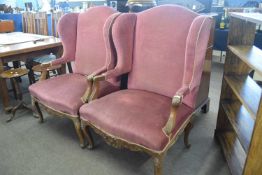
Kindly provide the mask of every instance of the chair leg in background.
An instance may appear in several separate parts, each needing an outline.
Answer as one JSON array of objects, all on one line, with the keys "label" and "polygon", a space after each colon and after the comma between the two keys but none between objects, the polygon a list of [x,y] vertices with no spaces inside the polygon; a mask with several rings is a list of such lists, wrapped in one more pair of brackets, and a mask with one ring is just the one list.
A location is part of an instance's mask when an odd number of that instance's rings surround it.
[{"label": "chair leg in background", "polygon": [[39,116],[39,122],[42,123],[44,122],[43,115],[41,111],[40,107],[37,101],[33,99],[33,96],[32,99],[32,104],[33,112],[36,112],[37,114],[38,115],[33,115],[38,118]]},{"label": "chair leg in background", "polygon": [[209,98],[205,105],[202,106],[201,111],[201,112],[206,113],[210,112],[209,111],[210,104],[210,100]]}]

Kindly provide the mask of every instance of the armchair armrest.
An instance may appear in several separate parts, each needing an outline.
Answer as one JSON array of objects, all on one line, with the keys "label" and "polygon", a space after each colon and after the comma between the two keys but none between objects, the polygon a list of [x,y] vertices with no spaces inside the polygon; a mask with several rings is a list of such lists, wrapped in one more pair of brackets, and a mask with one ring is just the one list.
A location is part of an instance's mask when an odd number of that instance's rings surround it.
[{"label": "armchair armrest", "polygon": [[45,62],[47,63],[38,64],[40,65],[35,65],[32,69],[33,71],[40,72],[41,74],[40,78],[38,79],[41,81],[46,79],[49,75],[49,71],[55,70],[61,68],[61,65],[52,65],[52,62]]},{"label": "armchair armrest", "polygon": [[176,120],[177,110],[182,102],[184,97],[189,93],[189,87],[185,86],[184,86],[178,90],[175,96],[173,96],[172,100],[172,104],[170,113],[169,118],[166,124],[163,128],[163,130],[166,135],[170,137],[174,128],[175,128],[176,124]]},{"label": "armchair armrest", "polygon": [[98,93],[99,95],[100,85],[100,81],[102,81],[106,80],[106,76],[103,72],[103,74],[94,76],[92,78],[92,93],[90,92],[89,96],[88,101],[91,101],[97,98]]},{"label": "armchair armrest", "polygon": [[[99,89],[99,81],[103,81],[107,78],[105,78],[105,74],[97,75],[93,73],[94,74],[91,74],[87,76],[86,77],[86,78],[88,82],[88,86],[84,94],[81,98],[82,102],[85,103],[94,99],[95,99],[98,93]],[[91,100],[89,99],[91,98]]]}]

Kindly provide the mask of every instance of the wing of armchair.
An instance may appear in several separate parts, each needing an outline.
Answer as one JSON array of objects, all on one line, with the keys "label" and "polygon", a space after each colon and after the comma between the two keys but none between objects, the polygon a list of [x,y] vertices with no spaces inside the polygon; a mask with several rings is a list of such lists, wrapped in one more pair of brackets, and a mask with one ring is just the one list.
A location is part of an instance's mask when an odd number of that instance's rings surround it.
[{"label": "wing of armchair", "polygon": [[[44,63],[41,64],[42,73],[41,78],[41,80],[44,80],[46,77],[47,72],[49,67],[64,64],[75,60],[76,43],[77,33],[77,23],[79,14],[77,13],[69,13],[71,14],[67,14],[59,20],[58,27],[58,32],[61,40],[63,44],[63,53],[62,57],[52,61]],[[70,23],[70,27],[64,27],[69,25]]]},{"label": "wing of armchair", "polygon": [[209,33],[208,33],[211,29],[212,19],[208,17],[204,16],[199,16],[194,19],[191,25],[187,38],[185,54],[185,67],[184,72],[183,85],[172,98],[172,105],[170,115],[168,120],[163,130],[168,137],[172,137],[172,132],[175,127],[176,123],[176,112],[182,102],[193,108],[195,107],[196,96],[199,88],[204,61],[205,51],[207,47],[207,42],[209,37]]},{"label": "wing of armchair", "polygon": [[[121,14],[118,18],[112,19],[114,20],[114,24],[111,29],[113,38],[109,37],[106,43],[107,53],[108,60],[112,60],[106,64],[103,68],[93,73],[87,77],[88,81],[92,81],[92,94],[88,88],[86,92],[82,97],[82,101],[91,101],[102,95],[100,91],[105,91],[101,87],[101,83],[108,81],[114,84],[119,84],[119,77],[124,74],[129,72],[131,70],[132,62],[133,43],[134,33],[134,28],[136,20],[135,14]],[[115,58],[117,52],[117,61]]]}]

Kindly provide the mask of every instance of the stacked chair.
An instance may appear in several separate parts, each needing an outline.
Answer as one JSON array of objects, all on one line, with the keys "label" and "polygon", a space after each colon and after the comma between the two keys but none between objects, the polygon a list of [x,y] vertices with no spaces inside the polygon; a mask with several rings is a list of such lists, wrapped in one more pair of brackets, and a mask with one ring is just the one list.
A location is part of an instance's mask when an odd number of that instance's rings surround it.
[{"label": "stacked chair", "polygon": [[[190,147],[188,140],[188,136],[192,127],[191,120],[195,112],[195,105],[200,83],[212,22],[210,17],[199,15],[180,6],[160,6],[135,14],[117,14],[105,7],[93,8],[82,14],[67,14],[59,22],[59,32],[65,49],[63,57],[51,64],[64,63],[71,60],[75,60],[75,70],[73,74],[60,76],[34,84],[30,88],[33,101],[40,114],[38,102],[44,106],[70,118],[74,121],[82,147],[84,142],[79,129],[79,118],[82,130],[87,139],[89,148],[93,148],[93,141],[89,131],[90,128],[103,137],[107,143],[117,148],[125,148],[135,151],[144,151],[154,158],[154,175],[161,175],[163,158],[167,151],[176,141],[181,133],[185,133],[184,139],[186,147]],[[119,90],[119,77],[128,72],[127,89]],[[104,22],[104,41],[101,40],[102,28]],[[70,27],[64,28],[62,26],[68,25],[70,20]],[[114,14],[107,19],[110,14]],[[104,50],[103,43],[106,46]]]}]

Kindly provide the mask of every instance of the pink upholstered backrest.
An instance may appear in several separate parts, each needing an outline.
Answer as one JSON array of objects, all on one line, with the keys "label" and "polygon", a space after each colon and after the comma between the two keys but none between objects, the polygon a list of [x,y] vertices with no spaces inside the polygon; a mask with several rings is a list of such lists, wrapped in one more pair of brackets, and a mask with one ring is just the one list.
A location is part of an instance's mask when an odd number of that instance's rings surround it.
[{"label": "pink upholstered backrest", "polygon": [[103,32],[103,28],[106,21],[109,16],[116,12],[114,9],[103,6],[91,8],[86,12],[80,13],[78,17],[77,32],[76,50],[75,57],[75,63],[74,72],[87,75],[91,73],[104,66],[106,59],[106,51],[104,37]]},{"label": "pink upholstered backrest", "polygon": [[52,62],[53,65],[72,61],[76,61],[75,62],[73,69],[74,72],[86,75],[90,74],[104,66],[106,59],[106,53],[104,33],[108,29],[104,29],[105,21],[113,14],[117,12],[109,7],[101,6],[97,7],[91,8],[87,11],[83,13],[72,13],[64,15],[60,20],[58,24],[58,32],[62,42],[64,51],[62,57]]},{"label": "pink upholstered backrest", "polygon": [[57,29],[58,33],[63,45],[63,53],[62,58],[54,60],[52,63],[53,64],[61,64],[67,62],[74,61],[75,59],[76,42],[77,34],[77,29],[78,13],[69,13],[60,18],[59,22],[58,23],[58,27]]},{"label": "pink upholstered backrest", "polygon": [[[132,70],[129,75],[128,86],[129,89],[139,89],[153,92],[170,97],[173,97],[180,88],[186,83],[188,83],[195,87],[199,86],[207,44],[210,32],[211,20],[207,17],[199,17],[199,15],[183,7],[172,5],[166,5],[153,8],[137,14],[137,21],[135,31],[135,39]],[[197,90],[191,91],[190,98],[187,99],[186,103],[194,107]],[[202,23],[202,19],[206,19],[204,26]],[[199,41],[199,37],[203,37]],[[205,29],[203,30],[202,25]]]},{"label": "pink upholstered backrest", "polygon": [[192,22],[197,15],[197,14],[179,6],[159,6],[137,14],[137,18],[135,42],[134,50],[133,67],[129,77],[128,88],[135,89],[142,89],[158,93],[167,96],[172,97],[181,86],[183,79],[185,56],[185,52],[187,36]]}]

